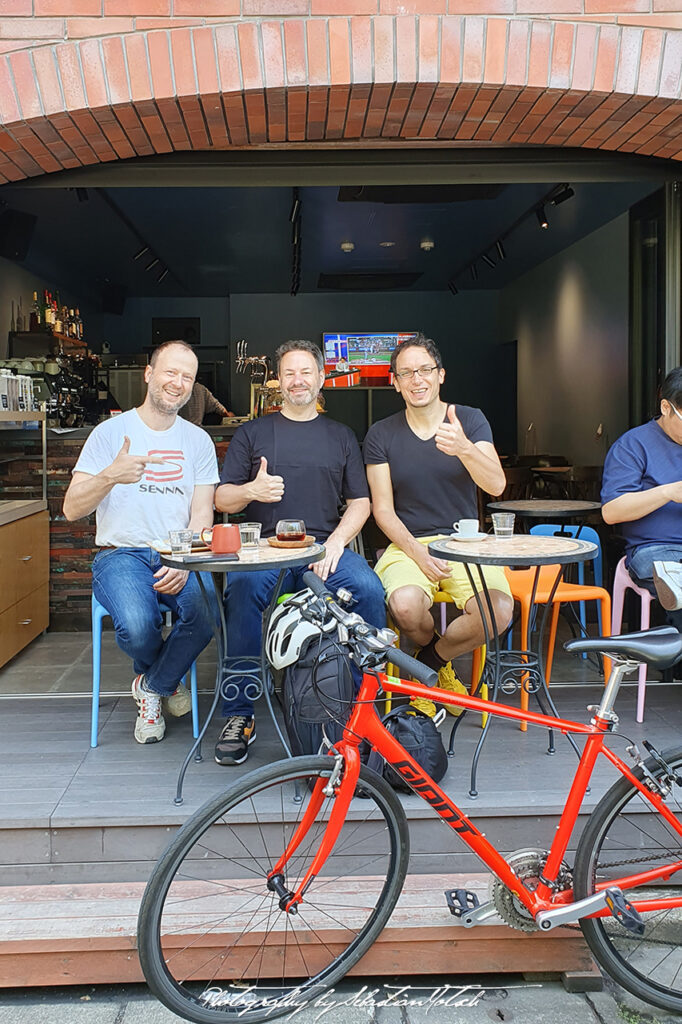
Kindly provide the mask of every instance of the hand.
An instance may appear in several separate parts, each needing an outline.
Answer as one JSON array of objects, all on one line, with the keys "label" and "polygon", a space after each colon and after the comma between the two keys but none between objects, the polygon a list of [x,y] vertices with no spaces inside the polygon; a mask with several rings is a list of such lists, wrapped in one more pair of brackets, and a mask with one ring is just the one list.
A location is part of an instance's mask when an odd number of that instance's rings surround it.
[{"label": "hand", "polygon": [[667,485],[667,500],[682,504],[682,481],[676,481]]},{"label": "hand", "polygon": [[145,471],[147,464],[164,464],[164,459],[159,456],[144,456],[130,455],[129,452],[131,443],[129,437],[125,436],[123,443],[115,459],[105,472],[108,477],[116,484],[127,484],[139,482]]},{"label": "hand", "polygon": [[420,551],[413,555],[414,560],[427,578],[432,582],[439,582],[448,578],[451,573],[451,564],[446,560],[440,559],[431,555],[425,546],[419,545]]},{"label": "hand", "polygon": [[438,449],[447,455],[460,457],[468,452],[472,446],[465,433],[456,415],[456,406],[450,404],[447,409],[447,422],[441,423],[435,435],[435,442]]},{"label": "hand", "polygon": [[275,503],[280,501],[284,493],[284,481],[282,477],[277,475],[270,475],[267,470],[267,458],[262,456],[260,462],[260,467],[256,476],[250,485],[250,500],[266,503]]},{"label": "hand", "polygon": [[325,555],[323,559],[310,565],[309,568],[325,582],[329,575],[334,573],[337,567],[345,546],[339,541],[330,536],[325,543]]},{"label": "hand", "polygon": [[189,575],[189,571],[162,566],[153,576],[159,581],[153,585],[153,589],[158,593],[175,595],[181,591],[185,585]]}]

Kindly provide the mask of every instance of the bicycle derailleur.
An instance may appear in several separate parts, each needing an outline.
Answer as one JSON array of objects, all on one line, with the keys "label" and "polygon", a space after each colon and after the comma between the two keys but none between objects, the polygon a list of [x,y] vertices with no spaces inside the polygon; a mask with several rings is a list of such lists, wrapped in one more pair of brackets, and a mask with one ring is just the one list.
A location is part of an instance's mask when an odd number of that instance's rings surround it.
[{"label": "bicycle derailleur", "polygon": [[[489,897],[499,915],[507,925],[517,930],[528,932],[536,931],[540,928],[527,909],[514,893],[498,879],[492,877],[489,884]],[[519,879],[529,891],[534,891],[540,882],[549,851],[537,849],[524,849],[513,852],[505,859]],[[572,884],[572,872],[567,863],[563,862],[556,880],[548,885],[556,892],[571,888]]]}]

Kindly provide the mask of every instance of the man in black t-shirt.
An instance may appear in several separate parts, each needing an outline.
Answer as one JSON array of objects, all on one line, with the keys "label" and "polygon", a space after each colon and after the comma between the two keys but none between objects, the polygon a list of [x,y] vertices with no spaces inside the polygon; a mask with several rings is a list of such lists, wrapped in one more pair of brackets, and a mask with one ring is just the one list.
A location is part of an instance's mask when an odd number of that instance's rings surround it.
[{"label": "man in black t-shirt", "polygon": [[[370,512],[369,492],[358,442],[350,428],[317,413],[316,401],[324,382],[324,362],[321,350],[309,341],[289,341],[277,349],[276,358],[282,397],[282,411],[248,422],[237,429],[227,451],[215,497],[217,510],[230,513],[245,511],[247,520],[261,523],[263,537],[273,536],[278,519],[303,518],[308,533],[325,544],[326,556],[311,567],[334,591],[342,587],[350,590],[357,602],[353,609],[377,627],[385,626],[385,606],[382,585],[364,559],[346,548],[363,526]],[[229,655],[260,655],[262,615],[271,598],[279,572],[265,571],[228,574],[225,596],[227,617],[227,641]],[[248,680],[241,679],[222,707],[227,720],[215,747],[215,760],[222,765],[235,765],[247,760],[248,745],[256,738],[253,702]],[[283,591],[301,590],[304,567],[286,571]]]},{"label": "man in black t-shirt", "polygon": [[[372,425],[364,442],[364,455],[371,492],[374,518],[391,542],[376,566],[394,622],[420,649],[419,659],[439,672],[439,685],[445,689],[465,691],[452,669],[450,660],[483,644],[485,637],[483,624],[471,584],[463,564],[435,558],[428,551],[428,542],[451,532],[453,523],[462,518],[477,519],[476,485],[494,496],[503,492],[505,479],[486,418],[480,410],[466,406],[447,406],[440,398],[440,388],[445,376],[441,356],[434,342],[420,334],[396,347],[390,360],[396,388],[405,401],[406,410]],[[493,628],[499,633],[511,620],[513,603],[502,567],[491,566],[484,569],[495,617]],[[430,609],[439,588],[451,595],[462,614],[451,623],[442,637],[435,633]],[[433,713],[433,704],[416,700],[415,705]]]}]

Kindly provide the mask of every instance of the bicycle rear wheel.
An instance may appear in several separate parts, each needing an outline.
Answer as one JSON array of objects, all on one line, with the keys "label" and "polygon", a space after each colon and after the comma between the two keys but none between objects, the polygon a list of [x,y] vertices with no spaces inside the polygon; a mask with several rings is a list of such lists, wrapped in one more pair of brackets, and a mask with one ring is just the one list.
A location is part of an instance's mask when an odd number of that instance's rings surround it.
[{"label": "bicycle rear wheel", "polygon": [[[575,862],[574,887],[576,899],[581,899],[594,892],[597,884],[670,865],[669,878],[658,878],[638,887],[623,887],[624,895],[633,903],[643,899],[658,901],[670,897],[682,899],[682,871],[674,866],[682,863],[682,838],[629,781],[623,778],[608,791],[596,807],[578,845]],[[631,993],[663,1009],[682,1011],[682,907],[655,907],[640,914],[645,923],[645,934],[639,937],[628,931],[612,917],[582,920],[581,928],[596,959],[606,972]],[[682,826],[682,787],[672,782],[672,790],[666,802]],[[663,752],[662,757],[673,769],[682,770],[682,751],[681,747]],[[656,780],[663,778],[665,773],[652,758],[645,765]],[[638,770],[633,773],[641,780],[643,773]]]},{"label": "bicycle rear wheel", "polygon": [[[141,904],[138,923],[138,942],[141,964],[151,990],[170,1010],[199,1024],[239,1021],[255,1024],[293,1011],[338,981],[368,950],[385,925],[402,889],[409,857],[409,834],[402,804],[385,781],[365,768],[361,769],[363,799],[355,797],[334,848],[319,875],[310,881],[296,916],[280,910],[279,897],[266,886],[268,872],[275,866],[308,806],[313,785],[320,776],[328,778],[334,766],[333,757],[313,756],[283,761],[258,769],[199,809],[181,829],[155,866]],[[291,892],[297,888],[321,842],[334,798],[327,797],[304,839],[287,864],[284,883]],[[302,802],[294,803],[295,783]]]}]

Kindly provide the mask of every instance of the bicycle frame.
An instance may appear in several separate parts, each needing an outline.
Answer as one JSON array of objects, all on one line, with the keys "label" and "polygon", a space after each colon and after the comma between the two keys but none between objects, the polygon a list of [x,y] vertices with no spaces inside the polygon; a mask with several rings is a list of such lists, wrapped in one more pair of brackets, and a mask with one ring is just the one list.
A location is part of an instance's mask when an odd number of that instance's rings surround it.
[{"label": "bicycle frame", "polygon": [[[614,752],[604,745],[605,736],[613,723],[604,707],[615,697],[623,670],[616,667],[611,675],[602,703],[588,725],[525,710],[520,710],[472,696],[466,696],[380,673],[365,673],[341,741],[329,753],[338,759],[329,780],[319,779],[312,793],[308,808],[295,830],[282,856],[268,875],[269,879],[282,874],[287,862],[308,832],[332,786],[335,798],[324,834],[307,872],[294,893],[289,893],[283,898],[282,909],[296,914],[297,904],[302,902],[310,880],[320,872],[338,837],[358,782],[360,767],[359,745],[365,739],[422,799],[458,834],[460,838],[517,897],[535,918],[539,912],[574,902],[572,890],[554,891],[552,884],[557,878],[597,759],[601,753],[632,784],[681,837],[682,827],[658,793],[649,789]],[[546,862],[541,880],[533,892],[525,887],[505,859],[461,810],[405,750],[383,725],[374,705],[380,687],[387,692],[420,697],[477,712],[587,737]],[[682,867],[681,861],[598,884],[597,890],[612,887],[628,888],[667,878]],[[681,895],[655,899],[655,908],[682,907]],[[631,901],[637,910],[654,909],[646,900]],[[602,909],[587,916],[608,916],[609,910]]]}]

